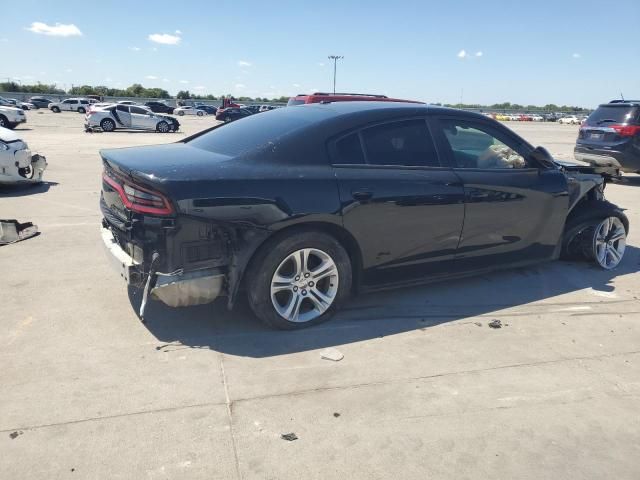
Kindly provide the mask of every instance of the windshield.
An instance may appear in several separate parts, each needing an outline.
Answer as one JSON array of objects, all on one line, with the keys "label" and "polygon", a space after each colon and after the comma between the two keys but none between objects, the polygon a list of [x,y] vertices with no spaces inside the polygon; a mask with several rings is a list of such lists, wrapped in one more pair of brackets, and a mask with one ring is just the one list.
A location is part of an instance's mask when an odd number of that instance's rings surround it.
[{"label": "windshield", "polygon": [[607,124],[621,124],[634,122],[638,122],[638,107],[626,106],[600,106],[587,118],[586,124],[592,126],[604,126]]},{"label": "windshield", "polygon": [[221,126],[194,138],[188,142],[191,146],[230,156],[236,156],[274,141],[278,138],[304,127],[324,117],[327,113],[317,110],[311,110],[307,108],[295,109],[286,109],[282,108],[245,117],[240,120]]}]

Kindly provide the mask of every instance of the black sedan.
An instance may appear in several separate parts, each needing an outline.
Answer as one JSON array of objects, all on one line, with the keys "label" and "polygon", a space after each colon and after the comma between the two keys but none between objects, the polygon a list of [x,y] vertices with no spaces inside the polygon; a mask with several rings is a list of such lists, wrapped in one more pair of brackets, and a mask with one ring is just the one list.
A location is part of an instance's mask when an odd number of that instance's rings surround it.
[{"label": "black sedan", "polygon": [[156,101],[150,101],[143,104],[147,107],[154,113],[160,113],[173,114],[174,108],[170,106],[165,103]]},{"label": "black sedan", "polygon": [[29,103],[31,103],[37,108],[48,108],[48,105],[54,101],[45,97],[41,97],[35,96],[29,99]]},{"label": "black sedan", "polygon": [[233,123],[220,125],[173,144],[101,151],[104,165],[102,195],[103,239],[119,271],[129,284],[144,288],[142,315],[149,295],[173,307],[211,302],[218,296],[227,296],[230,308],[244,291],[255,314],[272,327],[293,329],[315,324],[328,318],[353,292],[419,283],[552,260],[561,256],[586,258],[606,269],[617,267],[623,256],[629,224],[622,210],[604,199],[603,191],[609,172],[584,165],[560,165],[541,147],[536,148],[494,120],[473,113],[414,104],[363,102],[345,102],[278,109]]},{"label": "black sedan", "polygon": [[208,115],[215,115],[218,109],[217,107],[209,105],[196,105],[195,107],[196,109],[205,111]]},{"label": "black sedan", "polygon": [[216,120],[220,120],[228,123],[245,117],[253,115],[252,111],[246,108],[239,108],[231,107],[233,108],[219,109],[216,113]]}]

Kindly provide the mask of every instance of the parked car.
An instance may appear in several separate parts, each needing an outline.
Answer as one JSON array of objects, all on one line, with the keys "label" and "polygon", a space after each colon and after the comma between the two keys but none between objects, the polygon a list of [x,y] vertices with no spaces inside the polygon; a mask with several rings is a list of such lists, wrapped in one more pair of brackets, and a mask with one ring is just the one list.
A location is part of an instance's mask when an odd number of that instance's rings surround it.
[{"label": "parked car", "polygon": [[207,115],[207,112],[204,111],[192,106],[181,106],[174,109],[174,114],[181,116],[187,115],[191,115],[202,116]]},{"label": "parked car", "polygon": [[48,108],[55,113],[59,113],[63,111],[72,111],[80,113],[86,113],[88,110],[90,105],[95,102],[89,99],[85,98],[70,98],[59,102],[53,102],[49,104]]},{"label": "parked car", "polygon": [[4,128],[13,129],[20,124],[27,121],[26,115],[23,109],[14,106],[10,106],[6,105],[0,103],[0,127]]},{"label": "parked car", "polygon": [[543,122],[544,120],[543,116],[535,114],[531,115],[530,114],[531,121],[538,122]]},{"label": "parked car", "polygon": [[0,101],[11,106],[16,106],[14,107],[20,108],[24,110],[29,110],[34,109],[36,108],[34,104],[27,102],[23,102],[13,98],[1,98],[0,96]]},{"label": "parked car", "polygon": [[580,129],[574,152],[576,159],[595,165],[613,166],[623,172],[633,172],[640,173],[640,101],[615,101],[600,105],[587,119]]},{"label": "parked car", "polygon": [[259,107],[259,111],[262,112],[268,111],[274,109],[275,107],[271,105],[260,105]]},{"label": "parked car", "polygon": [[174,118],[169,116],[157,114],[147,108],[142,106],[118,104],[114,104],[103,108],[90,111],[85,117],[85,131],[91,131],[99,129],[108,133],[117,129],[129,129],[155,131],[162,133],[174,132],[179,129],[179,122]]},{"label": "parked car", "polygon": [[[231,308],[243,291],[256,315],[267,324],[281,329],[296,329],[324,321],[354,292],[424,282],[551,260],[559,256],[584,255],[607,270],[618,265],[624,255],[628,221],[621,209],[604,200],[605,178],[594,167],[558,164],[543,147],[536,148],[500,123],[471,112],[414,104],[366,102],[339,102],[311,107],[283,108],[205,130],[175,144],[101,150],[104,168],[100,206],[103,214],[102,238],[117,270],[129,285],[142,288],[143,299],[153,298],[175,307],[205,303],[225,295]],[[147,300],[143,300],[140,314],[144,316]]]},{"label": "parked car", "polygon": [[574,125],[580,125],[581,121],[580,120],[577,116],[573,115],[568,115],[558,119],[557,123],[561,124]]},{"label": "parked car", "polygon": [[251,105],[244,107],[244,108],[248,110],[253,114],[260,113],[260,106],[256,105]]},{"label": "parked car", "polygon": [[555,122],[558,120],[559,116],[553,113],[549,113],[551,114],[546,114],[543,116],[545,121],[550,122]]},{"label": "parked car", "polygon": [[225,109],[219,109],[215,116],[216,120],[227,122],[231,122],[245,117],[253,115],[252,111],[246,108],[229,108]]},{"label": "parked car", "polygon": [[300,94],[288,100],[287,106],[291,106],[314,103],[348,101],[372,101],[399,102],[422,103],[422,102],[390,98],[385,95],[380,95],[353,93],[329,93],[318,92],[310,94]]},{"label": "parked car", "polygon": [[30,183],[40,183],[42,180],[43,173],[47,166],[46,158],[38,154],[32,154],[27,144],[14,132],[0,126],[0,185]]},{"label": "parked car", "polygon": [[34,96],[29,99],[29,102],[33,104],[36,108],[48,108],[49,104],[53,101],[45,97],[40,97]]},{"label": "parked car", "polygon": [[156,101],[152,101],[144,103],[144,105],[156,113],[160,113],[173,114],[174,112],[174,108],[169,106],[165,103]]},{"label": "parked car", "polygon": [[196,105],[195,108],[199,110],[201,110],[205,112],[209,115],[215,115],[218,109],[217,107],[208,105]]}]

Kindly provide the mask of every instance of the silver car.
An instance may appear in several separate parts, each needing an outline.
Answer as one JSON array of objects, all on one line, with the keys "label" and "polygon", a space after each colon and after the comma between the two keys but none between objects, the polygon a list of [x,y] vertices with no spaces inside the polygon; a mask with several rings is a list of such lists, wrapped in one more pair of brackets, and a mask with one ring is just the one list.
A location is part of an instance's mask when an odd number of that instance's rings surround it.
[{"label": "silver car", "polygon": [[129,129],[153,131],[164,133],[177,131],[179,127],[179,123],[175,118],[166,115],[156,114],[146,107],[135,105],[116,104],[104,107],[92,109],[85,117],[85,131],[101,130],[105,132],[109,132],[119,129]]}]

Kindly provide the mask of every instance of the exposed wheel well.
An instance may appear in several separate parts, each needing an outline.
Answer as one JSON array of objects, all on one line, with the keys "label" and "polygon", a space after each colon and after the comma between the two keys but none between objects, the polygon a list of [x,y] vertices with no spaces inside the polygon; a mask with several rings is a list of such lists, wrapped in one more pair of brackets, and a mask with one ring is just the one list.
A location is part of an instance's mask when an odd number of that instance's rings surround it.
[{"label": "exposed wheel well", "polygon": [[275,232],[258,245],[252,253],[250,258],[245,267],[241,272],[240,289],[244,288],[244,273],[251,268],[252,263],[260,251],[277,243],[282,239],[291,235],[301,232],[315,231],[327,234],[335,238],[347,252],[351,261],[353,281],[352,288],[357,291],[361,280],[362,264],[362,256],[360,248],[356,240],[347,230],[340,226],[331,223],[321,222],[308,222],[310,223],[298,224],[289,226]]}]

